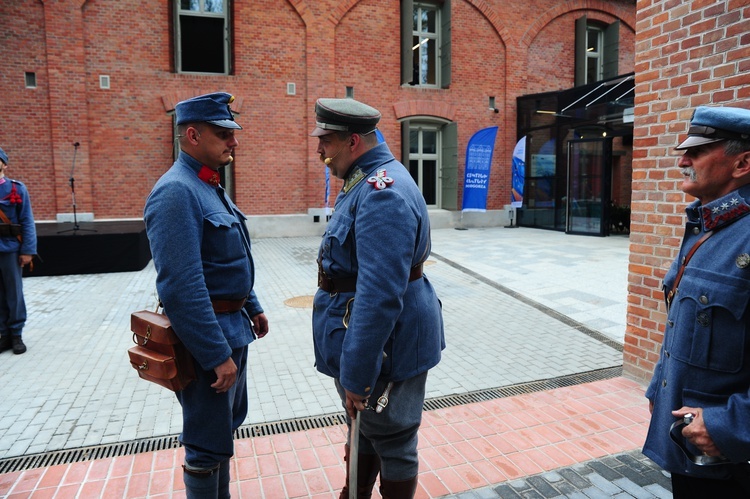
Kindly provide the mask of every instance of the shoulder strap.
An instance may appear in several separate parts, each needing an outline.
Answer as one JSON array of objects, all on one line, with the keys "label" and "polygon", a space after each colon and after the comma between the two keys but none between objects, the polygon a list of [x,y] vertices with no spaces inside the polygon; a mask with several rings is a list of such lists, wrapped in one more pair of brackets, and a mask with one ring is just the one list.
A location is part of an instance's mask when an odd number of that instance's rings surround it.
[{"label": "shoulder strap", "polygon": [[693,246],[685,257],[681,265],[674,282],[666,298],[667,306],[670,306],[673,298],[678,289],[679,283],[688,263],[696,251],[705,241],[713,235],[714,231],[709,231],[702,236]]},{"label": "shoulder strap", "polygon": [[[13,225],[12,224],[10,220],[1,208],[0,210],[0,220],[9,225]],[[18,239],[19,243],[23,243],[23,237],[20,233],[16,235],[17,240]]]},{"label": "shoulder strap", "polygon": [[0,220],[7,224],[11,224],[11,222],[9,218],[7,216],[1,208],[0,210]]}]

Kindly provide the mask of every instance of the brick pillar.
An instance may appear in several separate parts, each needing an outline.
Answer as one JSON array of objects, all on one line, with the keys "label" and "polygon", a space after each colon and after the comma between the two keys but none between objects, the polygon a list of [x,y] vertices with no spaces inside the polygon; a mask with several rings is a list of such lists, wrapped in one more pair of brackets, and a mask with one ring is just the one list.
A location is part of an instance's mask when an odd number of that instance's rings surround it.
[{"label": "brick pillar", "polygon": [[[46,54],[48,66],[51,131],[53,166],[55,181],[55,203],[57,213],[73,213],[70,180],[75,152],[75,169],[74,173],[77,213],[93,212],[92,191],[92,180],[89,157],[89,138],[86,91],[85,55],[83,35],[83,6],[85,0],[66,1],[62,0],[43,0],[46,32]],[[73,145],[77,141],[80,145],[76,153]]]},{"label": "brick pillar", "polygon": [[685,135],[694,108],[700,105],[723,105],[750,108],[750,37],[744,20],[749,13],[745,1],[723,1],[679,2],[671,0],[639,0],[637,6],[636,35],[636,90],[631,217],[628,313],[624,352],[624,370],[629,376],[649,381],[658,357],[662,341],[666,314],[661,287],[663,278],[677,253],[684,229],[686,204],[691,200],[679,190],[682,179],[677,164],[679,153],[673,149]]},{"label": "brick pillar", "polygon": [[[325,165],[320,161],[316,152],[318,144],[318,139],[308,135],[315,125],[315,116],[314,109],[316,100],[322,97],[329,98],[344,97],[344,95],[336,95],[335,30],[338,20],[329,15],[303,18],[306,22],[307,96],[306,108],[307,112],[306,132],[308,136],[307,206],[311,208],[323,208],[323,195],[325,191]],[[339,183],[336,178],[331,175],[331,183],[329,199],[329,206],[333,207]]]}]

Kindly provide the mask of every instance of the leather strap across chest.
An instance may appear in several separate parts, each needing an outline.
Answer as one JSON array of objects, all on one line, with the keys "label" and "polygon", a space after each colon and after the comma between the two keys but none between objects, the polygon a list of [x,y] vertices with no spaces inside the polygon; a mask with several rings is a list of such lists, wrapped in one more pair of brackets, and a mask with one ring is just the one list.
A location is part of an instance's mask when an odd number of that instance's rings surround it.
[{"label": "leather strap across chest", "polygon": [[666,298],[667,306],[670,306],[675,294],[678,292],[678,287],[686,267],[688,263],[698,248],[709,238],[713,235],[714,231],[709,231],[702,236],[693,246],[685,257],[680,267],[674,282]]}]

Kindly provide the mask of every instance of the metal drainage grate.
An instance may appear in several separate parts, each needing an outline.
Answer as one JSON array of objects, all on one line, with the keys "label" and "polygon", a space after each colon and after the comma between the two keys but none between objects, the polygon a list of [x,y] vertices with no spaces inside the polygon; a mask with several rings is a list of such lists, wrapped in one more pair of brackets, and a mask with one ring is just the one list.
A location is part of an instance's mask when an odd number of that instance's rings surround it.
[{"label": "metal drainage grate", "polygon": [[[4,459],[0,460],[0,474],[65,464],[178,448],[180,444],[177,435],[172,435],[127,442],[56,451]],[[622,365],[603,369],[542,380],[454,395],[425,399],[424,410],[428,411],[536,392],[614,378],[622,376]],[[242,426],[235,433],[235,438],[241,439],[303,431],[346,424],[344,412],[333,414]]]}]

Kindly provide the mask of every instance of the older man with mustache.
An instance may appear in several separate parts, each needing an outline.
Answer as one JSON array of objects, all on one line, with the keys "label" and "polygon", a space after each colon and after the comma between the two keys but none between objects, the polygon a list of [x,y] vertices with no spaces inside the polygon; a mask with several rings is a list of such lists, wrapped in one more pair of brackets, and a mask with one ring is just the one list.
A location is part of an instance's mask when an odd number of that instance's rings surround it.
[{"label": "older man with mustache", "polygon": [[750,215],[750,132],[750,110],[732,107],[698,107],[694,112],[687,138],[676,149],[684,151],[678,163],[684,176],[681,189],[697,199],[686,208],[687,222],[679,255],[664,278],[664,290],[668,312],[661,354],[646,394],[653,415],[643,452],[671,474],[674,497],[750,497],[750,326]]}]

